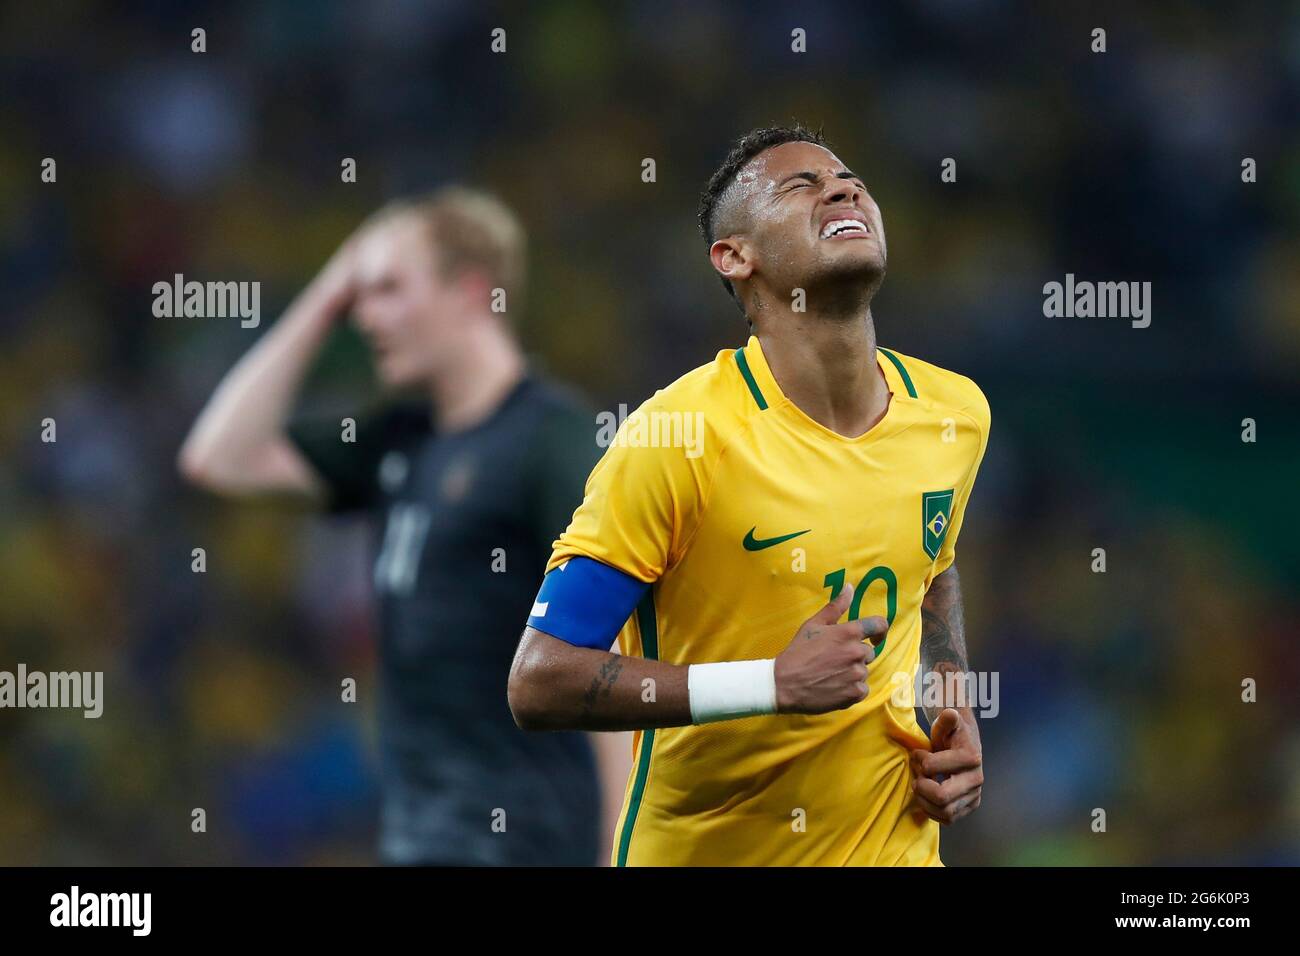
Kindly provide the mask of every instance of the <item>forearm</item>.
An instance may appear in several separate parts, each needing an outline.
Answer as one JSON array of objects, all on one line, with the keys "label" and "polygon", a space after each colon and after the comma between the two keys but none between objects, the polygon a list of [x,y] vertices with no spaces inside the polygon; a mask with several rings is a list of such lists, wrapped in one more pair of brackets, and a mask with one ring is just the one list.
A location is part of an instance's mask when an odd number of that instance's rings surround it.
[{"label": "forearm", "polygon": [[[851,707],[868,697],[868,665],[874,656],[873,646],[886,636],[888,621],[878,616],[837,623],[852,604],[854,586],[846,583],[837,595],[801,625],[784,651],[772,658],[675,665],[637,657],[615,655],[600,649],[613,642],[603,629],[587,635],[586,646],[575,645],[529,626],[525,628],[508,681],[508,701],[517,725],[528,730],[629,730],[680,726],[777,714],[818,714]],[[546,597],[537,613],[561,625],[580,626],[554,602],[583,602],[560,586],[549,593],[545,584],[538,598]],[[593,572],[579,562],[571,580],[581,594],[580,578],[591,584]],[[615,604],[613,620],[626,620],[626,606]],[[605,589],[618,587],[617,576],[603,580]]]},{"label": "forearm", "polygon": [[921,667],[925,682],[935,682],[942,690],[942,703],[937,703],[933,691],[923,695],[923,708],[932,727],[941,711],[948,707],[956,708],[964,714],[971,710],[971,701],[961,693],[965,686],[965,676],[969,669],[964,630],[963,609],[959,575],[955,564],[933,579],[922,603]]},{"label": "forearm", "polygon": [[304,291],[280,320],[262,338],[224,378],[201,413],[181,449],[181,460],[184,470],[212,473],[215,468],[238,474],[250,456],[270,441],[281,436],[304,378],[333,325],[336,305],[325,291],[314,284]]},{"label": "forearm", "polygon": [[571,645],[529,627],[521,641],[511,671],[508,691],[511,710],[519,726],[531,730],[568,730],[615,731],[691,725],[692,721],[688,687],[688,667]]}]

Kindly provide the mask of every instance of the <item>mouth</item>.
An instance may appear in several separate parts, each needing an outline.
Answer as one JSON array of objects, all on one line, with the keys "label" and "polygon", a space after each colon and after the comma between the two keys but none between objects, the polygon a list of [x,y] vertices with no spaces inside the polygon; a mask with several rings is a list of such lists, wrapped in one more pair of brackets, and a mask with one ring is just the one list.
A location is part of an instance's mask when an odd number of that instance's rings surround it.
[{"label": "mouth", "polygon": [[848,239],[870,236],[870,231],[864,219],[840,215],[829,218],[823,222],[819,236],[823,240]]}]

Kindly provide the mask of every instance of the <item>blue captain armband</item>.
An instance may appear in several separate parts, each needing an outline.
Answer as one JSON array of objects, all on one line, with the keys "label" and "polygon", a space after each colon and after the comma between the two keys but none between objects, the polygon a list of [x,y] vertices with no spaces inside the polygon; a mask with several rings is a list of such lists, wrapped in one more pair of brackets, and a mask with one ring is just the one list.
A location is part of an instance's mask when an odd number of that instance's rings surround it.
[{"label": "blue captain armband", "polygon": [[584,557],[575,557],[546,574],[528,620],[528,626],[577,646],[608,650],[650,585],[600,562]]}]

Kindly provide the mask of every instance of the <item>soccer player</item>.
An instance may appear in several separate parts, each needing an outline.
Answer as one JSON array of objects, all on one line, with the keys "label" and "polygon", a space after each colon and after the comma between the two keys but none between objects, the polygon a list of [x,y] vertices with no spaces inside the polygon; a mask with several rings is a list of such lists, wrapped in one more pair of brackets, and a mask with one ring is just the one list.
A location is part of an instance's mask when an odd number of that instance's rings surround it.
[{"label": "soccer player", "polygon": [[[828,149],[818,133],[795,127],[756,130],[737,141],[702,196],[700,219],[712,265],[752,326],[749,340],[659,391],[632,415],[587,480],[585,500],[556,545],[513,664],[508,693],[515,720],[525,728],[633,729],[635,756],[613,853],[618,865],[939,865],[939,829],[978,807],[983,779],[980,738],[972,709],[949,680],[945,705],[928,709],[929,738],[915,720],[911,691],[919,669],[942,678],[968,671],[954,546],[989,433],[990,407],[971,379],[877,346],[871,304],[886,272],[886,242],[880,211],[861,180]],[[702,424],[702,437],[687,442],[693,421]],[[623,655],[606,651],[617,631]]]},{"label": "soccer player", "polygon": [[[395,864],[596,864],[603,830],[613,835],[613,808],[604,828],[592,744],[585,734],[528,735],[515,726],[503,695],[522,617],[527,614],[552,543],[581,499],[583,479],[598,456],[595,421],[579,402],[529,369],[506,316],[518,310],[524,288],[524,232],[510,209],[486,194],[455,187],[383,208],[347,241],[279,321],[227,375],[194,426],[179,455],[180,468],[191,481],[221,493],[289,492],[310,497],[334,511],[365,510],[383,535],[373,570],[379,617],[379,728],[382,763],[381,860]],[[413,402],[392,401],[356,419],[354,436],[340,420],[288,424],[289,413],[306,373],[328,335],[350,311],[371,347],[382,384],[415,392]],[[625,746],[613,799],[617,808],[629,764]]]}]

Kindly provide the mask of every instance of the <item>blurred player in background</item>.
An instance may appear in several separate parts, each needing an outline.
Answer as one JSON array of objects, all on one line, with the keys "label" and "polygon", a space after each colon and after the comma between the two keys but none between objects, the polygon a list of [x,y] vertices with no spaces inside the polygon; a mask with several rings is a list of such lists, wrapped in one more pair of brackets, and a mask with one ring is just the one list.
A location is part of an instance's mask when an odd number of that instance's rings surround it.
[{"label": "blurred player in background", "polygon": [[[941,679],[968,671],[954,547],[991,425],[988,403],[971,379],[878,347],[870,304],[886,273],[886,246],[881,213],[863,183],[807,128],[758,129],[737,142],[703,193],[700,217],[712,264],[751,325],[749,341],[659,391],[636,412],[590,476],[583,504],[556,546],[515,661],[508,695],[522,727],[636,730],[636,770],[630,781],[616,846],[617,864],[939,865],[939,822],[950,823],[978,806],[983,778],[979,735],[971,705],[952,692],[928,709],[929,738],[916,721],[911,691],[919,669]],[[618,633],[625,657],[607,651]],[[700,431],[693,442],[662,441]]]},{"label": "blurred player in background", "polygon": [[[383,795],[380,856],[388,864],[592,865],[613,822],[603,827],[597,769],[591,741],[583,734],[526,735],[515,726],[503,695],[520,620],[527,616],[549,549],[582,497],[583,481],[598,453],[594,420],[579,402],[529,369],[506,315],[518,309],[524,292],[525,235],[513,212],[489,195],[454,186],[417,201],[399,201],[379,211],[347,241],[284,315],[223,380],[184,443],[178,462],[185,477],[202,487],[227,495],[287,492],[310,497],[333,511],[365,510],[382,534],[373,573],[379,616],[380,727]],[[353,436],[340,421],[288,424],[302,382],[328,335],[350,311],[370,346],[383,385],[417,393],[414,402],[394,402],[356,421]],[[627,744],[605,733],[596,744],[619,802],[627,769]]]}]

